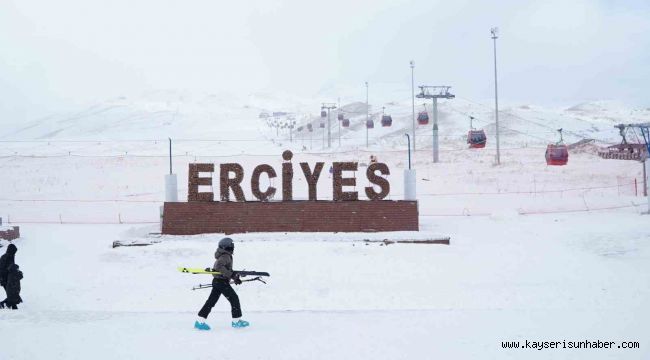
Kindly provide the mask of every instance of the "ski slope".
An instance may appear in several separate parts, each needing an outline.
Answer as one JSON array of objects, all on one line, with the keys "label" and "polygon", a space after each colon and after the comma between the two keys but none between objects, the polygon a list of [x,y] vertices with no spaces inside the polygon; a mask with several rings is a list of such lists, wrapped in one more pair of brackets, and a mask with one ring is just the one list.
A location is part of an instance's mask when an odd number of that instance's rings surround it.
[{"label": "ski slope", "polygon": [[[421,232],[415,233],[341,234],[236,234],[235,268],[271,272],[270,284],[248,283],[237,288],[250,329],[229,329],[229,308],[222,298],[210,317],[211,333],[192,330],[193,319],[209,293],[189,290],[207,278],[177,272],[177,266],[209,266],[220,234],[189,237],[158,237],[159,207],[164,199],[164,175],[169,171],[168,138],[173,138],[173,169],[179,178],[179,199],[185,199],[188,162],[239,162],[245,169],[244,184],[249,184],[251,168],[264,162],[279,169],[283,149],[294,150],[294,197],[307,198],[307,186],[295,162],[359,161],[361,172],[371,153],[390,166],[391,199],[402,199],[402,172],[407,166],[405,133],[411,130],[411,101],[402,97],[370,106],[376,121],[366,148],[365,103],[354,97],[341,98],[352,127],[342,130],[340,147],[335,112],[332,116],[332,149],[323,146],[319,99],[301,99],[282,95],[256,94],[243,99],[222,95],[197,95],[168,91],[92,104],[74,113],[57,114],[0,132],[0,216],[22,227],[16,260],[25,274],[20,311],[0,311],[0,359],[180,359],[287,359],[540,358],[644,359],[650,356],[647,347],[650,289],[650,248],[640,163],[599,159],[594,153],[597,146],[620,142],[615,123],[647,121],[649,109],[635,109],[611,101],[587,103],[560,109],[516,104],[504,106],[500,119],[502,127],[502,166],[494,166],[494,125],[490,105],[461,97],[440,105],[441,163],[431,163],[431,125],[418,127],[413,165],[416,170]],[[543,350],[502,350],[501,341],[639,341],[641,349]],[[568,144],[584,138],[596,139],[595,145],[572,151],[567,167],[545,166],[544,147],[554,141],[561,126]],[[312,135],[280,129],[269,128],[259,112],[292,112],[298,125],[315,124]],[[429,238],[450,235],[452,245],[364,244],[362,239]],[[476,117],[475,127],[487,129],[488,145],[484,150],[468,150],[465,141],[469,115]],[[319,199],[331,198],[331,179],[324,174],[318,185]],[[383,129],[377,121],[383,105],[393,116],[393,127]],[[154,243],[145,247],[110,247],[116,241]],[[357,189],[367,185],[361,173]],[[246,199],[252,199],[249,187],[244,187]]]},{"label": "ski slope", "polygon": [[[452,234],[452,245],[381,245],[347,241],[345,235],[288,234],[236,236],[235,265],[240,268],[270,271],[269,284],[248,283],[238,287],[245,318],[253,324],[248,330],[229,329],[229,308],[222,298],[208,320],[214,330],[205,334],[192,329],[193,319],[208,294],[205,290],[190,291],[192,286],[209,281],[209,277],[179,273],[175,268],[180,265],[209,266],[219,235],[151,238],[144,229],[120,225],[34,225],[23,228],[26,234],[18,242],[17,260],[25,272],[22,297],[26,300],[19,312],[0,311],[0,325],[5,341],[1,351],[6,359],[73,358],[121,358],[256,359],[343,358],[408,359],[416,357],[491,358],[599,358],[637,359],[648,355],[647,349],[633,350],[503,350],[500,341],[535,340],[645,341],[649,276],[647,261],[650,254],[644,217],[627,212],[574,215],[499,218],[452,218],[426,224],[426,231]],[[160,241],[151,246],[110,248],[113,240]],[[27,346],[25,340],[38,338],[40,346]]]}]

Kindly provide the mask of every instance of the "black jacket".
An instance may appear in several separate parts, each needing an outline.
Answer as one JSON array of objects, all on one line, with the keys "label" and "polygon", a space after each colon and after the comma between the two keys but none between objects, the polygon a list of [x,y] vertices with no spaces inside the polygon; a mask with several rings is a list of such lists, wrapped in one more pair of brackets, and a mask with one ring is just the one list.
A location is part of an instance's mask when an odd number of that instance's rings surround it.
[{"label": "black jacket", "polygon": [[6,302],[13,304],[18,304],[22,302],[20,295],[21,288],[20,281],[23,277],[23,273],[19,269],[18,265],[14,264],[9,267],[8,274],[8,278],[6,287],[7,297]]},{"label": "black jacket", "polygon": [[15,264],[15,256],[17,249],[14,244],[10,244],[7,248],[6,253],[0,257],[0,285],[4,287],[7,283],[8,271],[9,267]]}]

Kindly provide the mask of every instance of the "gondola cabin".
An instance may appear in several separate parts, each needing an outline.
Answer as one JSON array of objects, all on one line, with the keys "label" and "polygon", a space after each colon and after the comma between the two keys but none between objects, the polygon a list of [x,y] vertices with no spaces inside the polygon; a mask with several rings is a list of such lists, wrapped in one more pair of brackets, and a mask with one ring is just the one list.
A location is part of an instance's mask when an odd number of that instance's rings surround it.
[{"label": "gondola cabin", "polygon": [[374,121],[371,119],[370,119],[366,121],[366,125],[367,129],[370,129],[374,128]]},{"label": "gondola cabin", "polygon": [[344,127],[349,127],[350,125],[350,120],[346,118],[345,118],[341,121],[341,125]]},{"label": "gondola cabin", "polygon": [[419,112],[417,119],[419,125],[427,125],[429,122],[429,117],[427,112],[425,111],[421,111],[423,112]]},{"label": "gondola cabin", "polygon": [[312,124],[307,124],[307,128],[309,132],[313,132],[313,128]]},{"label": "gondola cabin", "polygon": [[467,144],[468,142],[470,148],[484,148],[486,144],[487,140],[487,138],[484,130],[471,130],[468,132],[467,139]]},{"label": "gondola cabin", "polygon": [[338,120],[340,121],[344,120],[344,115],[341,113],[339,113],[338,116]]},{"label": "gondola cabin", "polygon": [[322,121],[319,125],[320,128],[325,128],[325,123],[323,122]]},{"label": "gondola cabin", "polygon": [[383,115],[381,121],[382,127],[390,127],[392,124],[392,117],[389,115]]},{"label": "gondola cabin", "polygon": [[322,110],[321,113],[321,117],[323,118],[327,117],[327,112],[324,110]]},{"label": "gondola cabin", "polygon": [[567,145],[563,144],[548,144],[545,155],[547,165],[557,166],[566,165],[568,162],[568,157],[569,157]]}]

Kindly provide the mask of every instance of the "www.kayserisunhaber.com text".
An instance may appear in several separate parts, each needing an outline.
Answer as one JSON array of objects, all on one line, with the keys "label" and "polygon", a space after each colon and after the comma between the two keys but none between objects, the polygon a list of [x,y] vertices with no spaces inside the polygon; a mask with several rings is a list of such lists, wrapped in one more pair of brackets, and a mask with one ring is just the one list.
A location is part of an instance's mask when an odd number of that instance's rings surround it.
[{"label": "www.kayserisunhaber.com text", "polygon": [[501,345],[503,349],[530,349],[534,350],[555,349],[640,349],[640,343],[635,341],[625,341],[621,342],[609,341],[603,341],[599,340],[593,341],[586,340],[582,341],[569,341],[565,340],[559,341],[534,341],[527,340],[523,341],[502,341]]}]

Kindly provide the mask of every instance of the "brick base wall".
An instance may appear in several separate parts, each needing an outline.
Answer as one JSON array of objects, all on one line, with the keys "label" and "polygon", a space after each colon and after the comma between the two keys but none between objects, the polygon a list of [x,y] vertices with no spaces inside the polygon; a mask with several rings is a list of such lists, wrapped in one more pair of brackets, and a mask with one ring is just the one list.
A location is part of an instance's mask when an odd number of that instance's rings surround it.
[{"label": "brick base wall", "polygon": [[206,233],[223,233],[227,234],[253,232],[366,232],[389,231],[419,231],[417,201],[288,201],[286,202],[180,202],[164,204],[162,233],[173,235],[192,235]]},{"label": "brick base wall", "polygon": [[11,228],[13,229],[1,230],[0,231],[0,239],[9,240],[14,240],[19,238],[20,236],[19,226],[15,226]]}]

